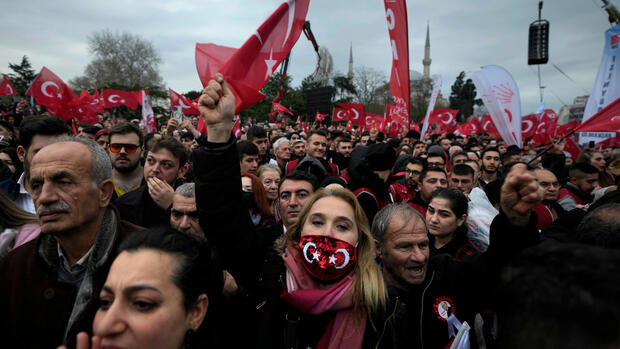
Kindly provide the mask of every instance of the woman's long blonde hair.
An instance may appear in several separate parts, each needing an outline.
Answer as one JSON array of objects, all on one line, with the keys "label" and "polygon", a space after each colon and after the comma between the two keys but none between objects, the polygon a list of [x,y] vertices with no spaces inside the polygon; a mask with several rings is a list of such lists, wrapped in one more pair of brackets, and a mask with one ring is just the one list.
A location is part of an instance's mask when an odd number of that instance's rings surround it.
[{"label": "woman's long blonde hair", "polygon": [[286,232],[286,245],[292,248],[298,248],[302,229],[312,206],[320,199],[327,197],[337,197],[348,203],[353,209],[355,222],[358,229],[358,244],[356,248],[357,259],[355,269],[356,277],[353,284],[353,295],[354,311],[359,312],[362,308],[369,314],[385,311],[387,302],[387,293],[382,273],[375,260],[375,246],[364,210],[361,206],[352,192],[338,185],[320,189],[311,196],[305,204],[296,223]]}]

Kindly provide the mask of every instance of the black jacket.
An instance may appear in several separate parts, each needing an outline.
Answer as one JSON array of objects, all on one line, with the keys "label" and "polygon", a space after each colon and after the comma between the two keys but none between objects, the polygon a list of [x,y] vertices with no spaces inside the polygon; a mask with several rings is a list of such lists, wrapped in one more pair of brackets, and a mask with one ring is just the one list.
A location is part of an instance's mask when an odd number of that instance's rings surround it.
[{"label": "black jacket", "polygon": [[148,191],[148,185],[144,184],[136,190],[129,192],[117,199],[115,204],[119,211],[122,219],[143,227],[149,228],[169,225],[170,217],[167,211],[159,207],[152,199]]},{"label": "black jacket", "polygon": [[[379,327],[377,331],[365,333],[364,348],[372,348],[366,344],[379,342],[379,348],[444,348],[449,343],[448,326],[445,317],[453,313],[460,322],[467,321],[472,328],[475,314],[493,308],[493,295],[502,266],[523,249],[538,243],[539,237],[536,227],[537,218],[534,212],[526,229],[510,225],[505,215],[501,213],[492,221],[489,250],[481,255],[461,261],[456,260],[447,254],[436,255],[429,260],[425,279],[423,283],[408,290],[403,290],[392,286],[388,286],[390,301],[387,314],[381,314],[373,318],[374,325]],[[446,305],[450,305],[446,314],[440,309]],[[475,336],[470,332],[470,342],[475,342]]]}]

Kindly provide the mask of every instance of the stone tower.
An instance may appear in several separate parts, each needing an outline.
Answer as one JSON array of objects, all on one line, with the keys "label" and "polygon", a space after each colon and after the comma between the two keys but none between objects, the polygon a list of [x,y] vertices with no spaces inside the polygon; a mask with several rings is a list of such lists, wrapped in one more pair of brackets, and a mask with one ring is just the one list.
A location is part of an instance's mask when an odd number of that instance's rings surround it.
[{"label": "stone tower", "polygon": [[427,21],[426,43],[425,41],[425,43],[423,65],[424,66],[423,71],[423,78],[427,80],[430,80],[430,67],[431,63],[430,52],[430,42],[429,29],[429,25]]},{"label": "stone tower", "polygon": [[350,49],[349,66],[348,74],[347,76],[352,82],[353,76],[353,65],[352,48],[352,44],[351,42]]}]

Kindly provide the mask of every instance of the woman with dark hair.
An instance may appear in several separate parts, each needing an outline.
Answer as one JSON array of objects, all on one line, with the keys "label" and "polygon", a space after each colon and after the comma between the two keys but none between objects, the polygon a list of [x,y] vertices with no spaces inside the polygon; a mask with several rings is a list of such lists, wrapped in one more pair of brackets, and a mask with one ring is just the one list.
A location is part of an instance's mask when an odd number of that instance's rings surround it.
[{"label": "woman with dark hair", "polygon": [[6,164],[13,174],[13,178],[17,180],[23,171],[23,165],[18,156],[15,148],[8,147],[0,149],[0,160]]},{"label": "woman with dark hair", "polygon": [[587,149],[582,151],[576,161],[578,163],[586,163],[591,165],[597,168],[599,172],[599,184],[602,188],[610,186],[614,184],[615,180],[612,174],[607,171],[607,164],[602,152],[598,150],[592,149]]},{"label": "woman with dark hair", "polygon": [[[169,228],[136,232],[122,242],[99,297],[100,307],[95,315],[93,326],[92,348],[108,347],[121,348],[182,348],[205,347],[207,338],[207,328],[204,321],[208,308],[213,306],[222,291],[223,279],[222,271],[215,263],[209,248],[187,235]],[[83,332],[78,335],[77,349],[90,349],[90,341],[87,334]]]},{"label": "woman with dark hair", "polygon": [[449,254],[458,260],[461,260],[466,257],[479,254],[479,250],[475,246],[467,237],[467,228],[466,224],[468,208],[468,199],[462,192],[454,188],[439,188],[431,194],[430,199],[426,213],[426,220],[428,225],[430,245],[430,256],[445,253]]},{"label": "woman with dark hair", "polygon": [[274,221],[273,215],[271,209],[264,186],[260,179],[254,175],[249,173],[242,173],[241,182],[242,180],[243,200],[249,209],[251,218],[255,226],[264,226]]},{"label": "woman with dark hair", "polygon": [[40,232],[40,227],[37,221],[37,217],[30,213],[22,210],[16,205],[10,199],[4,192],[0,190],[0,257],[6,255],[9,251],[22,245],[27,242],[36,238]]}]

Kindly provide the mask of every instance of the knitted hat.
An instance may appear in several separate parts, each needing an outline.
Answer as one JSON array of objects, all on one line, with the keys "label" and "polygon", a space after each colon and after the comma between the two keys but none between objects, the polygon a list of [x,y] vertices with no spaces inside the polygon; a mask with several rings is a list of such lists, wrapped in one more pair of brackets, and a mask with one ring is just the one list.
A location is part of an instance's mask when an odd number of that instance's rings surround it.
[{"label": "knitted hat", "polygon": [[376,143],[368,146],[368,150],[366,155],[366,159],[368,163],[371,170],[376,171],[390,170],[393,166],[396,159],[396,155],[394,150],[389,144],[385,143]]}]

